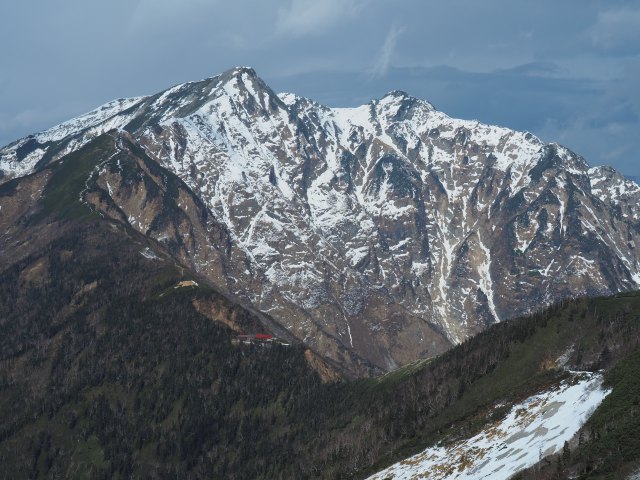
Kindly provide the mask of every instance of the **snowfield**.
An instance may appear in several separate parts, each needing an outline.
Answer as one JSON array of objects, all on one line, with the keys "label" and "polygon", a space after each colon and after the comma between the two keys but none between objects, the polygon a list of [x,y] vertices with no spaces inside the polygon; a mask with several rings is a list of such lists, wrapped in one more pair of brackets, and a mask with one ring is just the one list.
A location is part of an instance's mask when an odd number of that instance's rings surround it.
[{"label": "snowfield", "polygon": [[431,447],[416,455],[393,465],[369,478],[369,480],[431,479],[438,480],[466,479],[471,480],[490,479],[494,480],[507,479],[516,473],[535,464],[541,459],[562,449],[564,443],[573,437],[611,390],[602,389],[602,374],[575,372],[571,379],[564,381],[554,389],[528,398],[521,403],[514,405],[505,418],[487,427],[474,437],[444,446]]}]

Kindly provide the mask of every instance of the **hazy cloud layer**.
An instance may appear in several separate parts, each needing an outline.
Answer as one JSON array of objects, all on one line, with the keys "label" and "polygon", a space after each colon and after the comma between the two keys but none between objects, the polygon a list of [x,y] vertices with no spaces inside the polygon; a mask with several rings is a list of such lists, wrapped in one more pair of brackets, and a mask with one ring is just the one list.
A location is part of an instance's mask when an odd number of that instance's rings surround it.
[{"label": "hazy cloud layer", "polygon": [[367,2],[363,0],[293,0],[288,4],[278,8],[276,31],[283,36],[298,37],[312,35],[323,34],[336,25],[352,20],[365,7]]},{"label": "hazy cloud layer", "polygon": [[640,176],[640,93],[640,7],[633,1],[586,2],[579,0],[526,2],[459,0],[440,2],[429,0],[240,0],[233,2],[226,0],[114,0],[107,2],[33,0],[29,2],[3,2],[0,6],[3,27],[0,31],[0,145],[79,114],[113,98],[153,93],[176,83],[211,76],[236,65],[251,65],[275,89],[293,91],[333,105],[355,105],[394,89],[403,89],[416,96],[425,98],[450,115],[490,122],[533,132],[547,141],[559,141],[581,154],[592,164],[609,163],[629,175]]},{"label": "hazy cloud layer", "polygon": [[597,21],[589,31],[594,45],[606,51],[615,54],[638,53],[638,46],[640,43],[640,7],[632,8],[627,7],[625,8],[616,8],[598,13]]}]

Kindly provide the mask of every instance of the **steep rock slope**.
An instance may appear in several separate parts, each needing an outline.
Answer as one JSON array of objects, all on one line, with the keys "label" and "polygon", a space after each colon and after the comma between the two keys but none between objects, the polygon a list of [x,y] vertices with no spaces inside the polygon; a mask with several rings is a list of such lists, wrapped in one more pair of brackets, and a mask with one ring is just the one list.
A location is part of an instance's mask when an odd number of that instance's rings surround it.
[{"label": "steep rock slope", "polygon": [[[63,158],[100,134],[115,129],[115,148],[92,173],[101,194],[87,192],[83,200],[165,245],[168,250],[226,292],[274,318],[297,337],[357,373],[388,370],[419,357],[432,356],[484,329],[489,324],[523,314],[563,297],[612,293],[639,286],[640,187],[607,168],[590,168],[581,157],[557,144],[545,144],[531,134],[450,118],[427,103],[397,91],[359,108],[328,108],[291,94],[276,94],[249,68],[238,68],[207,80],[179,85],[153,96],[114,101],[84,116],[0,149],[0,167],[5,179],[23,175]],[[183,180],[170,209],[156,201],[155,190],[139,180],[138,168],[150,173],[157,163]],[[123,152],[139,166],[130,170],[118,159]]]}]

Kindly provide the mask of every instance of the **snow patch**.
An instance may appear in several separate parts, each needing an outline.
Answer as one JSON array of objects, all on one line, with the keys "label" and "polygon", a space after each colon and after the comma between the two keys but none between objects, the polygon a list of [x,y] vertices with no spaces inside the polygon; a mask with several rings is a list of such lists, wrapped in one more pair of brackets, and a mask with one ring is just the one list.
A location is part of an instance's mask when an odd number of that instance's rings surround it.
[{"label": "snow patch", "polygon": [[143,250],[139,252],[142,256],[150,260],[159,260],[160,258],[148,247]]},{"label": "snow patch", "polygon": [[478,480],[485,479],[498,480],[507,479],[518,472],[537,463],[541,458],[560,451],[565,442],[572,438],[610,392],[602,388],[602,373],[574,373],[572,378],[563,382],[555,388],[528,398],[519,404],[513,406],[505,418],[489,426],[473,437],[444,446],[431,447],[372,476],[368,480],[430,479],[435,480]]}]

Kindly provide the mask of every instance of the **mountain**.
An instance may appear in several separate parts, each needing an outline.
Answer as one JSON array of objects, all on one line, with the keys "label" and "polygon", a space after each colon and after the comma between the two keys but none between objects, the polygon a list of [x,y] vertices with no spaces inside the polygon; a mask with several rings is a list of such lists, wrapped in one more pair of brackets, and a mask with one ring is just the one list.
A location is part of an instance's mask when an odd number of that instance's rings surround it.
[{"label": "mountain", "polygon": [[[111,151],[114,139],[107,134],[34,174],[7,183],[0,188],[3,204],[0,282],[0,462],[4,478],[212,478],[246,479],[365,478],[428,449],[469,444],[486,432],[495,432],[495,441],[480,445],[493,455],[508,455],[510,469],[530,467],[538,458],[521,445],[532,443],[549,456],[520,478],[594,478],[608,474],[620,478],[640,461],[638,398],[640,387],[638,346],[640,293],[564,302],[532,316],[494,325],[436,358],[418,361],[376,378],[345,380],[336,366],[291,337],[268,316],[245,307],[208,285],[206,280],[165,252],[164,245],[78,201],[78,191],[94,188],[84,182],[104,153]],[[582,406],[595,406],[607,396],[584,426],[585,414],[567,423],[568,393],[579,390]],[[468,456],[453,456],[448,467],[468,473],[482,465],[479,449],[471,449]],[[525,404],[529,409],[526,419],[545,420],[549,431],[513,426]],[[243,333],[273,334],[281,341],[246,345],[239,341]],[[170,172],[158,170],[177,197],[186,201]],[[145,182],[149,191],[154,188],[149,174]],[[506,442],[513,448],[500,451]]]},{"label": "mountain", "polygon": [[[91,206],[94,212],[135,230],[223,294],[270,320],[353,376],[386,372],[415,359],[435,356],[497,322],[523,315],[561,299],[582,295],[603,295],[637,288],[640,283],[638,239],[640,232],[640,187],[607,167],[590,168],[582,157],[559,145],[544,143],[530,134],[448,117],[428,103],[398,91],[358,108],[329,108],[292,94],[275,94],[250,68],[236,68],[216,77],[176,86],[152,96],[113,101],[83,116],[0,148],[1,212],[20,212],[14,190],[22,178],[32,186],[26,203],[41,197],[48,178],[33,175],[61,163],[62,170],[78,152],[94,151],[83,169],[65,172],[75,183],[50,193],[44,209],[56,209],[61,201],[72,216],[71,199]],[[4,222],[10,229],[19,221],[20,213],[9,213]]]}]

